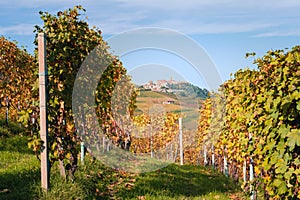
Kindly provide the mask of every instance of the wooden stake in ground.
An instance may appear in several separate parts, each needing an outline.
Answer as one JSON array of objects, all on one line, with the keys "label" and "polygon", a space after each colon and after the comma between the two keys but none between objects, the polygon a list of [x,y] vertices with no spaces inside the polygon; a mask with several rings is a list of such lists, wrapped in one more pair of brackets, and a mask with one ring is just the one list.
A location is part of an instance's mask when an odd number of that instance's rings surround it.
[{"label": "wooden stake in ground", "polygon": [[183,165],[183,161],[184,157],[183,152],[183,145],[182,130],[182,119],[180,116],[179,121],[179,138],[180,152],[180,165]]},{"label": "wooden stake in ground", "polygon": [[41,155],[41,185],[43,189],[48,190],[49,188],[49,169],[48,148],[48,131],[47,126],[48,128],[47,117],[47,88],[46,86],[47,82],[47,78],[46,53],[46,44],[45,46],[46,37],[44,33],[39,33],[38,36],[38,48],[39,70],[39,87],[40,109],[40,137],[43,142],[43,145]]}]

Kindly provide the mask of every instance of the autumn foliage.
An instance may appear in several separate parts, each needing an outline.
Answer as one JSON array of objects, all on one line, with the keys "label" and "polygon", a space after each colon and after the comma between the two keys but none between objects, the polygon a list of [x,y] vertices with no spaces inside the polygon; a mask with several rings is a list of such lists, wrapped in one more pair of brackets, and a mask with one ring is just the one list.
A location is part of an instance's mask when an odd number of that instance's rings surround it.
[{"label": "autumn foliage", "polygon": [[[242,168],[244,161],[249,165],[251,157],[253,159],[254,169],[256,179],[252,182],[247,182],[245,188],[250,185],[257,189],[263,189],[265,192],[265,198],[278,199],[295,199],[300,198],[300,158],[299,154],[300,146],[300,129],[299,125],[300,111],[300,48],[295,46],[292,50],[285,52],[280,50],[276,51],[269,51],[266,55],[261,58],[256,59],[255,63],[259,68],[255,70],[246,69],[237,71],[234,75],[234,77],[223,84],[226,105],[223,127],[218,134],[218,139],[214,145],[214,154],[228,157],[228,163],[231,175],[242,177]],[[202,144],[206,139],[210,126],[215,126],[210,117],[214,111],[209,107],[211,99],[207,101],[201,109],[201,113],[199,131],[199,144]]]},{"label": "autumn foliage", "polygon": [[[31,98],[33,91],[31,90],[36,81],[37,75],[35,72],[36,66],[35,60],[33,56],[32,56],[23,49],[20,49],[15,42],[12,42],[3,37],[0,37],[0,92],[0,107],[4,107],[9,105],[9,118],[15,121],[18,117],[18,112],[22,110],[29,109],[32,103]],[[4,109],[1,109],[0,112],[3,117],[4,115]]]}]

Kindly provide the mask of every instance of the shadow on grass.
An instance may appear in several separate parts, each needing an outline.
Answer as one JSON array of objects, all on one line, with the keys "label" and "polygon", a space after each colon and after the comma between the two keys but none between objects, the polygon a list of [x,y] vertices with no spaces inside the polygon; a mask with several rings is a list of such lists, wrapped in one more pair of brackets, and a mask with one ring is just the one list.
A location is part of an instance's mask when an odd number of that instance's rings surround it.
[{"label": "shadow on grass", "polygon": [[10,137],[6,137],[0,138],[0,151],[2,150],[16,152],[27,154],[32,154],[32,150],[27,147],[28,141],[28,137],[24,136],[12,136]]},{"label": "shadow on grass", "polygon": [[17,123],[11,122],[9,122],[9,126],[7,128],[5,121],[5,120],[0,118],[0,150],[10,151],[22,153],[28,153],[28,154],[32,153],[32,149],[31,151],[27,146],[28,141],[28,137],[23,135],[24,133],[24,128]]},{"label": "shadow on grass", "polygon": [[10,120],[7,127],[6,120],[2,118],[0,118],[0,136],[7,136],[18,135],[23,132],[24,132],[24,127],[18,123],[11,121]]},{"label": "shadow on grass", "polygon": [[[36,185],[40,185],[40,174],[39,163],[37,159],[32,155],[32,151],[27,147],[27,137],[21,135],[21,128],[16,124],[10,124],[10,127],[8,128],[0,126],[0,199],[6,200],[15,199],[36,199]],[[1,119],[0,124],[1,126]]]},{"label": "shadow on grass", "polygon": [[221,193],[231,192],[237,190],[237,186],[235,185],[233,181],[213,170],[197,166],[179,166],[174,164],[169,166],[158,171],[139,175],[136,182],[135,186],[130,190],[123,190],[118,193],[118,196],[124,198],[135,198],[138,196],[143,196],[147,195],[156,196],[162,196],[174,198],[176,199],[183,196],[188,197],[198,197],[213,192],[223,192]]},{"label": "shadow on grass", "polygon": [[40,184],[40,170],[37,168],[29,170],[23,170],[20,172],[4,173],[0,173],[0,199],[3,200],[14,200],[18,199],[18,200],[22,199],[26,200],[31,199],[36,199],[36,192],[34,186],[35,185]]}]

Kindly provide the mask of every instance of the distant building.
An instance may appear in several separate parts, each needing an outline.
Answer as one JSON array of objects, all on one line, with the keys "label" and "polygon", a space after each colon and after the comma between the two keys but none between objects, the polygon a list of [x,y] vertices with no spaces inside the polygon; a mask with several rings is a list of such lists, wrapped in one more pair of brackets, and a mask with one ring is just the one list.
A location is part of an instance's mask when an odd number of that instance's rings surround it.
[{"label": "distant building", "polygon": [[173,100],[166,100],[168,101],[164,101],[163,104],[174,104],[176,102]]},{"label": "distant building", "polygon": [[169,79],[168,84],[177,84],[177,82],[176,81],[171,78],[173,77],[170,77],[170,81]]},{"label": "distant building", "polygon": [[185,81],[179,81],[181,82],[177,82],[177,84],[189,84],[189,82]]},{"label": "distant building", "polygon": [[145,89],[149,89],[154,90],[152,89],[156,88],[156,84],[152,81],[148,81],[148,83],[143,85],[143,86]]},{"label": "distant building", "polygon": [[169,88],[168,87],[169,84],[173,84],[184,83],[182,82],[176,82],[176,81],[172,79],[172,78],[171,76],[170,80],[158,80],[155,82],[151,80],[147,82],[149,83],[144,84],[143,87],[145,89],[149,89],[152,91],[171,92],[173,91]]},{"label": "distant building", "polygon": [[168,83],[168,81],[164,80],[157,80],[156,85],[157,83],[157,86],[161,88],[162,87],[166,87]]}]

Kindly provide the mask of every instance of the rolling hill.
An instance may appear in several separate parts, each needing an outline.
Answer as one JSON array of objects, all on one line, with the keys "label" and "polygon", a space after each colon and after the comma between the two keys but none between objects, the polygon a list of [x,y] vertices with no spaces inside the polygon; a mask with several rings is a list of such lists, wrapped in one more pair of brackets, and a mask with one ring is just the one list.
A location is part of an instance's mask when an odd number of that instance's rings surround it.
[{"label": "rolling hill", "polygon": [[198,97],[198,98],[186,96],[177,95],[168,93],[152,91],[139,91],[139,94],[137,98],[137,108],[135,111],[135,116],[144,113],[148,114],[149,113],[153,113],[158,111],[161,112],[169,112],[180,113],[184,115],[183,122],[183,127],[189,129],[193,129],[197,128],[197,126],[199,115],[198,111],[203,99]]}]

